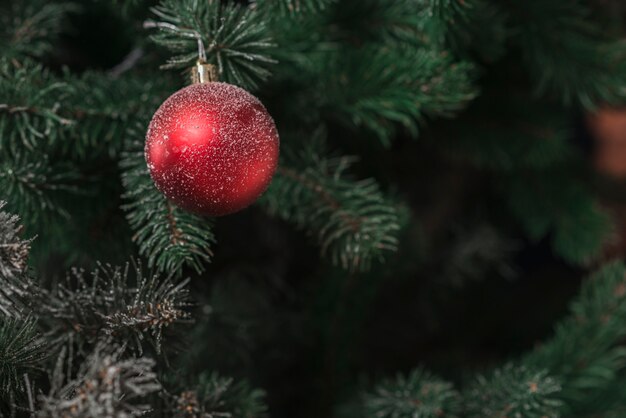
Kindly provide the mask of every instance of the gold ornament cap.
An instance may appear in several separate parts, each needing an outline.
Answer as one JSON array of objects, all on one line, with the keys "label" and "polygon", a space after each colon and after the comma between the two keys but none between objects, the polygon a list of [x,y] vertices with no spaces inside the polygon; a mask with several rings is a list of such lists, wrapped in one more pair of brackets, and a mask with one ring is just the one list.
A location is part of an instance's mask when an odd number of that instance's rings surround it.
[{"label": "gold ornament cap", "polygon": [[217,69],[215,65],[204,62],[205,61],[198,60],[195,66],[191,68],[190,76],[193,84],[199,84],[213,82],[218,81],[218,74]]}]

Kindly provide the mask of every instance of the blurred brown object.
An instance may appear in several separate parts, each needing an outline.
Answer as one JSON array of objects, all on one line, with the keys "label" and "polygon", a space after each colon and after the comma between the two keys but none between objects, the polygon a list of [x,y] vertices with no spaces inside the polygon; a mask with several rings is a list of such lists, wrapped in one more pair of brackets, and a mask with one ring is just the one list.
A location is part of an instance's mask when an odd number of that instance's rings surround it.
[{"label": "blurred brown object", "polygon": [[598,173],[609,178],[617,180],[626,179],[626,108],[603,108],[587,116],[587,124],[594,141],[593,165]]},{"label": "blurred brown object", "polygon": [[613,237],[607,243],[601,256],[602,261],[617,258],[626,258],[626,107],[620,108],[613,108],[605,107],[587,115],[587,126],[593,140],[593,146],[592,163],[595,170],[600,177],[596,184],[599,197],[603,208],[609,213],[613,220],[615,229]]}]

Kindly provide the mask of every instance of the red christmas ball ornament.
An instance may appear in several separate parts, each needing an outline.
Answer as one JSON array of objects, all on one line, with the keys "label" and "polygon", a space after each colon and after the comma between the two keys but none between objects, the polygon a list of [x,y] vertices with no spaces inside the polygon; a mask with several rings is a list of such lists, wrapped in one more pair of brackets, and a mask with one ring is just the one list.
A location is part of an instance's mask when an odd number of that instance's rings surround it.
[{"label": "red christmas ball ornament", "polygon": [[273,120],[259,100],[248,92],[231,84],[215,82],[191,85],[176,92],[163,103],[154,115],[147,131],[145,150],[145,156],[151,176],[158,190],[178,206],[195,213],[212,216],[219,216],[234,213],[253,203],[267,188],[277,167],[279,152],[279,137]]}]

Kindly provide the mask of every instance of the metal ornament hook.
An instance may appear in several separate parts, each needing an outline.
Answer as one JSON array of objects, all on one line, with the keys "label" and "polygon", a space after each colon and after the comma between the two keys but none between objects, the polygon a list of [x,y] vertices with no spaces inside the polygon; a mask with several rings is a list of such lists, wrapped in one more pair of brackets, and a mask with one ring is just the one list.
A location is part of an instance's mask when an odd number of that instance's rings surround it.
[{"label": "metal ornament hook", "polygon": [[206,51],[203,43],[201,34],[195,30],[187,29],[182,29],[172,24],[165,22],[146,21],[144,24],[144,28],[158,28],[176,32],[187,37],[195,38],[197,42],[198,52],[198,59],[195,66],[191,68],[191,80],[193,84],[213,82],[218,81],[218,72],[215,65],[207,63]]}]

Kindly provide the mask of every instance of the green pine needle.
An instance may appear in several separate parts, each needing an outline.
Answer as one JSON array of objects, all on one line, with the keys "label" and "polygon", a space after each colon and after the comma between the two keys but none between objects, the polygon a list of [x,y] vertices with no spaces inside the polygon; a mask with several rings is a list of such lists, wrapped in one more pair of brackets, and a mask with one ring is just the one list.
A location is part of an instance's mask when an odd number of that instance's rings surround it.
[{"label": "green pine needle", "polygon": [[41,298],[32,306],[33,314],[40,318],[49,338],[60,345],[76,344],[80,347],[87,346],[105,338],[109,339],[131,349],[136,353],[142,354],[145,342],[149,343],[157,353],[161,353],[162,342],[165,332],[189,319],[189,293],[187,287],[188,279],[177,283],[170,277],[164,278],[154,274],[145,274],[139,264],[131,271],[128,264],[124,267],[101,265],[87,278],[82,270],[75,269],[64,281],[57,283],[50,288],[40,290]]},{"label": "green pine needle", "polygon": [[626,82],[626,43],[621,40],[612,40],[604,35],[604,29],[592,21],[590,8],[581,0],[563,1],[528,0],[516,0],[511,3],[513,10],[525,12],[512,14],[519,19],[513,22],[515,43],[521,46],[528,70],[534,78],[537,90],[541,94],[557,94],[565,104],[579,103],[588,108],[593,108],[606,102],[616,102],[621,103],[624,99],[624,86]]},{"label": "green pine needle", "polygon": [[20,214],[28,220],[28,227],[32,229],[36,226],[60,217],[65,218],[69,216],[63,201],[64,195],[80,193],[77,184],[80,176],[72,165],[63,161],[51,162],[47,155],[36,156],[25,153],[16,156],[8,152],[0,157],[0,187],[12,210]]},{"label": "green pine needle", "polygon": [[473,385],[464,395],[469,418],[476,418],[491,417],[496,418],[513,417],[536,418],[560,418],[560,409],[563,404],[559,398],[561,387],[559,382],[544,370],[533,370],[523,366],[515,366],[510,364],[494,371],[490,376],[479,376]]},{"label": "green pine needle", "polygon": [[58,3],[45,0],[34,0],[30,1],[13,1],[0,3],[0,49],[4,57],[13,56],[18,57],[23,56],[40,57],[53,50],[53,45],[64,27],[67,13],[79,11],[79,7],[72,3]]},{"label": "green pine needle", "polygon": [[61,106],[64,101],[74,93],[74,86],[58,79],[40,65],[28,59],[19,62],[3,57],[0,62],[0,150],[25,148],[25,151],[47,145],[55,140],[70,128],[74,121],[63,114],[65,109]]},{"label": "green pine needle", "polygon": [[318,13],[324,11],[328,6],[337,1],[338,0],[256,0],[255,2],[258,9],[263,12],[267,12],[271,17],[290,15],[295,15],[313,13]]},{"label": "green pine needle", "polygon": [[[170,202],[155,187],[150,177],[143,153],[143,141],[137,140],[129,145],[130,150],[124,154],[120,165],[123,171],[122,181],[126,191],[124,195],[128,202],[122,208],[127,211],[127,218],[135,234],[132,239],[138,244],[140,253],[148,259],[148,265],[168,274],[180,274],[185,264],[199,272],[203,271],[203,264],[209,262],[213,254],[211,248],[215,241],[212,230],[213,220],[184,211]],[[142,125],[131,131],[131,136],[138,137],[143,134]]]},{"label": "green pine needle", "polygon": [[262,390],[254,389],[245,381],[236,382],[231,378],[222,377],[215,373],[205,373],[200,374],[195,390],[184,392],[177,397],[178,409],[192,409],[196,416],[227,416],[251,418],[258,418],[265,417],[267,410],[263,402],[265,394]]},{"label": "green pine needle", "polygon": [[460,416],[460,396],[453,388],[452,384],[444,381],[419,368],[414,370],[406,377],[400,375],[393,380],[387,380],[378,385],[373,392],[365,395],[365,417],[370,418],[437,418],[443,416],[453,418]]},{"label": "green pine needle", "polygon": [[[567,409],[563,416],[569,416],[580,407],[593,400],[596,395],[604,392],[617,383],[618,371],[623,370],[626,359],[626,351],[621,344],[626,334],[626,270],[622,262],[615,262],[604,267],[584,283],[579,295],[571,305],[570,315],[557,325],[553,337],[524,358],[524,364],[549,370],[551,375],[559,377],[562,383],[562,397],[567,403]],[[595,408],[602,407],[596,404]]]},{"label": "green pine needle", "polygon": [[386,252],[395,251],[398,243],[397,232],[400,228],[399,208],[382,194],[377,183],[372,179],[352,180],[346,173],[354,161],[352,157],[326,157],[311,145],[293,153],[283,152],[287,155],[286,162],[290,165],[281,165],[269,189],[262,199],[270,212],[284,219],[291,220],[314,236],[321,248],[322,255],[330,257],[333,263],[351,271],[368,269],[373,259],[381,259]]},{"label": "green pine needle", "polygon": [[580,264],[587,262],[600,253],[608,237],[612,227],[611,220],[585,188],[574,176],[573,172],[566,167],[546,170],[526,170],[516,171],[502,178],[502,186],[512,212],[533,240],[538,240],[551,233],[551,240],[554,251],[569,262]]},{"label": "green pine needle", "polygon": [[228,2],[222,2],[215,0],[164,0],[153,10],[157,18],[157,22],[148,23],[148,27],[154,24],[161,30],[151,37],[153,41],[177,54],[168,61],[164,68],[191,68],[199,58],[197,38],[202,39],[208,63],[216,64],[220,80],[249,89],[253,89],[270,76],[269,67],[275,62],[271,55],[274,46],[269,36],[266,22],[261,15],[251,8]]},{"label": "green pine needle", "polygon": [[32,239],[22,239],[21,234],[23,227],[19,223],[19,217],[1,210],[7,202],[0,201],[0,314],[10,317],[21,318],[28,313],[27,307],[29,299],[31,289],[31,282],[28,276],[28,258]]},{"label": "green pine needle", "polygon": [[46,346],[43,339],[36,329],[36,322],[32,319],[20,320],[0,317],[0,393],[6,401],[13,393],[24,391],[25,387],[24,374],[38,373],[42,368],[42,363],[46,356]]},{"label": "green pine needle", "polygon": [[144,416],[153,409],[148,402],[148,396],[157,393],[162,389],[157,379],[157,373],[153,370],[156,362],[148,357],[123,357],[124,349],[110,341],[102,340],[80,366],[76,379],[63,372],[64,360],[71,363],[71,359],[65,359],[65,351],[62,351],[51,379],[52,386],[48,394],[39,396],[39,404],[38,417],[47,418],[100,418],[123,417],[128,418]]},{"label": "green pine needle", "polygon": [[473,66],[466,62],[455,63],[447,52],[412,47],[408,45],[394,46],[379,45],[352,51],[348,51],[328,57],[326,67],[322,72],[320,83],[317,89],[322,99],[324,112],[349,126],[361,126],[373,131],[385,145],[389,145],[396,132],[396,125],[400,124],[414,135],[417,135],[418,124],[428,117],[442,117],[450,116],[462,109],[476,96],[477,92],[472,83]]}]

